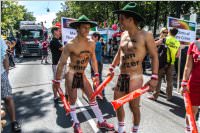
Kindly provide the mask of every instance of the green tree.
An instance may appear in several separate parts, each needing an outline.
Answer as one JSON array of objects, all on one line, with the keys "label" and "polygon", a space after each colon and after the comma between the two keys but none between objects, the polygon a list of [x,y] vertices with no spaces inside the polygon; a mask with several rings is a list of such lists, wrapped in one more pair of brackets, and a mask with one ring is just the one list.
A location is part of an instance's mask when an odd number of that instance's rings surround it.
[{"label": "green tree", "polygon": [[12,31],[15,30],[17,30],[19,27],[19,22],[25,20],[34,21],[35,19],[35,18],[32,13],[26,11],[28,10],[23,6],[21,5],[18,5],[18,3],[14,1],[3,1],[1,7],[1,26],[2,30],[8,30],[8,29]]},{"label": "green tree", "polygon": [[[144,24],[143,25],[149,26],[150,30],[153,26],[157,27],[161,25],[165,25],[166,27],[167,21],[167,17],[169,16],[176,17],[180,17],[180,15],[184,15],[199,12],[200,10],[200,2],[194,1],[160,1],[159,4],[155,1],[136,1],[136,2],[138,6],[138,13],[142,15],[145,19],[146,20]],[[60,21],[61,16],[62,17],[66,17],[77,18],[81,15],[84,14],[90,18],[90,19],[98,22],[100,26],[102,26],[102,22],[106,20],[110,27],[112,24],[117,22],[117,17],[112,14],[112,11],[120,9],[124,7],[128,2],[129,1],[87,1],[89,2],[83,1],[68,1],[64,3],[69,7],[69,10],[65,11],[60,11],[57,13],[57,17],[55,21]],[[156,10],[158,11],[156,15]]]}]

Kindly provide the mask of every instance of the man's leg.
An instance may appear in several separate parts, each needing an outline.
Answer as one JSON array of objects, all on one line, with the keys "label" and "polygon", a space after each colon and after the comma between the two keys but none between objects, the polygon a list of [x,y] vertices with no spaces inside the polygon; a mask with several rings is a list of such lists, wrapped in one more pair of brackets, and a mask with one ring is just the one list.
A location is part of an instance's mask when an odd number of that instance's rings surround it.
[{"label": "man's leg", "polygon": [[[140,97],[136,99],[129,102],[129,105],[131,110],[133,114],[133,122],[132,133],[138,133],[139,126],[141,117],[140,108]],[[135,76],[135,78],[131,78],[130,83],[129,92],[131,92],[137,89],[142,87],[143,83],[143,77],[141,76]]]},{"label": "man's leg", "polygon": [[[124,118],[125,120],[125,114],[123,106],[121,106],[118,110],[117,108],[116,115],[117,113],[118,125],[118,133],[122,133],[125,132],[125,123]],[[115,100],[124,96],[125,94],[125,92],[122,92],[115,88],[114,95],[114,100]]]},{"label": "man's leg", "polygon": [[95,115],[98,120],[98,125],[97,123],[98,128],[103,128],[109,130],[113,130],[114,128],[115,127],[111,124],[109,124],[104,120],[101,110],[99,108],[98,104],[95,99],[90,99],[92,95],[93,92],[92,87],[85,75],[83,77],[84,84],[84,88],[82,88],[84,92],[87,96],[90,101],[89,104],[93,111]]},{"label": "man's leg", "polygon": [[65,90],[68,95],[69,100],[70,104],[70,108],[71,110],[70,115],[73,121],[73,125],[74,131],[76,133],[82,133],[82,131],[80,127],[80,123],[77,117],[76,110],[76,106],[77,94],[77,90],[76,88],[72,88],[73,77],[73,73],[68,72],[66,75],[67,75],[66,82],[65,81],[67,88],[66,86],[66,90]]},{"label": "man's leg", "polygon": [[174,65],[169,65],[166,70],[166,74],[167,86],[166,93],[167,91],[167,100],[170,100],[172,98],[173,84],[173,75]]},{"label": "man's leg", "polygon": [[[101,84],[103,82],[102,78],[102,74],[103,64],[102,62],[98,62],[98,69],[100,82]],[[102,94],[104,97],[105,95],[105,93],[103,89]]]},{"label": "man's leg", "polygon": [[[58,103],[58,96],[57,91],[54,84],[52,84],[52,88],[54,96],[54,102],[57,103]],[[53,77],[53,79],[55,79],[57,67],[56,65],[52,65]]]}]

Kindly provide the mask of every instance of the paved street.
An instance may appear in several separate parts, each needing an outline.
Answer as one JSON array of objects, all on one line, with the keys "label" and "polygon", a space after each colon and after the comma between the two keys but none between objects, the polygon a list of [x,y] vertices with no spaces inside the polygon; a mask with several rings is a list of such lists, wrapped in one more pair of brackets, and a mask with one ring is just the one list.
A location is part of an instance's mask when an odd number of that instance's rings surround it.
[{"label": "paved street", "polygon": [[[22,133],[73,133],[72,123],[70,121],[70,117],[65,115],[65,112],[61,104],[55,107],[53,100],[53,96],[51,88],[52,72],[51,65],[49,64],[47,65],[41,64],[38,58],[23,58],[18,61],[16,68],[11,69],[9,76],[11,84],[13,88],[13,92],[16,105],[17,118],[19,119],[22,124]],[[165,96],[163,93],[156,103],[147,99],[148,94],[142,95],[141,108],[141,113],[142,115],[139,133],[184,133],[184,106],[182,98],[178,94],[174,93],[174,97],[171,102],[165,101]],[[104,132],[106,131],[100,131],[96,128],[94,115],[89,107],[86,99],[82,98],[82,93],[80,89],[78,92],[77,109],[78,117],[81,123],[82,128],[84,133]],[[114,80],[107,86],[105,90],[106,94],[106,99],[103,101],[98,101],[99,105],[102,110],[104,117],[107,118],[108,122],[114,123],[116,130],[117,128],[117,121],[115,113],[110,102],[113,98],[113,93],[112,88],[115,84],[118,76],[115,76]],[[129,109],[128,104],[125,105],[126,117],[126,129],[128,133],[131,129],[132,123],[132,115]],[[108,70],[109,64],[104,64],[103,74],[104,78]],[[10,125],[8,124],[3,133],[12,133],[9,129]],[[90,77],[90,67],[88,67],[86,71],[87,76]],[[148,76],[144,76],[144,80],[146,81],[150,78]],[[118,74],[118,70],[116,70],[116,74]],[[62,87],[64,90],[64,83]],[[163,84],[164,89],[165,84]]]}]

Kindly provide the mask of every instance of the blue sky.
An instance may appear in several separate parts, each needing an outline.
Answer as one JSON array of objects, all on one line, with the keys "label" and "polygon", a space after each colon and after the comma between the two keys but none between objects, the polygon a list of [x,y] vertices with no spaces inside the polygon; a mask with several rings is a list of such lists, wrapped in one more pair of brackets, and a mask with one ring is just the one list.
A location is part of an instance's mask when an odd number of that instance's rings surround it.
[{"label": "blue sky", "polygon": [[[28,12],[33,12],[33,14],[36,18],[36,22],[43,22],[41,21],[45,22],[46,20],[46,23],[44,23],[47,28],[51,27],[53,25],[51,24],[54,18],[55,19],[56,17],[56,13],[60,10],[62,10],[61,2],[62,3],[64,4],[64,1],[20,1],[18,2],[20,5],[24,5],[27,8]],[[51,9],[50,10],[50,12],[47,12],[47,8]]]}]

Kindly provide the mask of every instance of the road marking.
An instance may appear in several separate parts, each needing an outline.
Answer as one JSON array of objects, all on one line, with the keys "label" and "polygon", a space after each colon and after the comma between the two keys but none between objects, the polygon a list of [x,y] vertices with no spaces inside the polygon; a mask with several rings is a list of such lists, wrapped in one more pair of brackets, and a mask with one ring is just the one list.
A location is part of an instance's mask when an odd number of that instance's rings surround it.
[{"label": "road marking", "polygon": [[[96,122],[95,122],[87,111],[86,108],[80,108],[80,109],[85,117],[87,120],[87,118],[91,118],[92,119],[88,120],[89,123],[95,133],[99,132],[99,130],[96,125]],[[79,107],[83,107],[83,105],[79,99],[77,99],[77,102],[75,103],[77,103]]]}]

